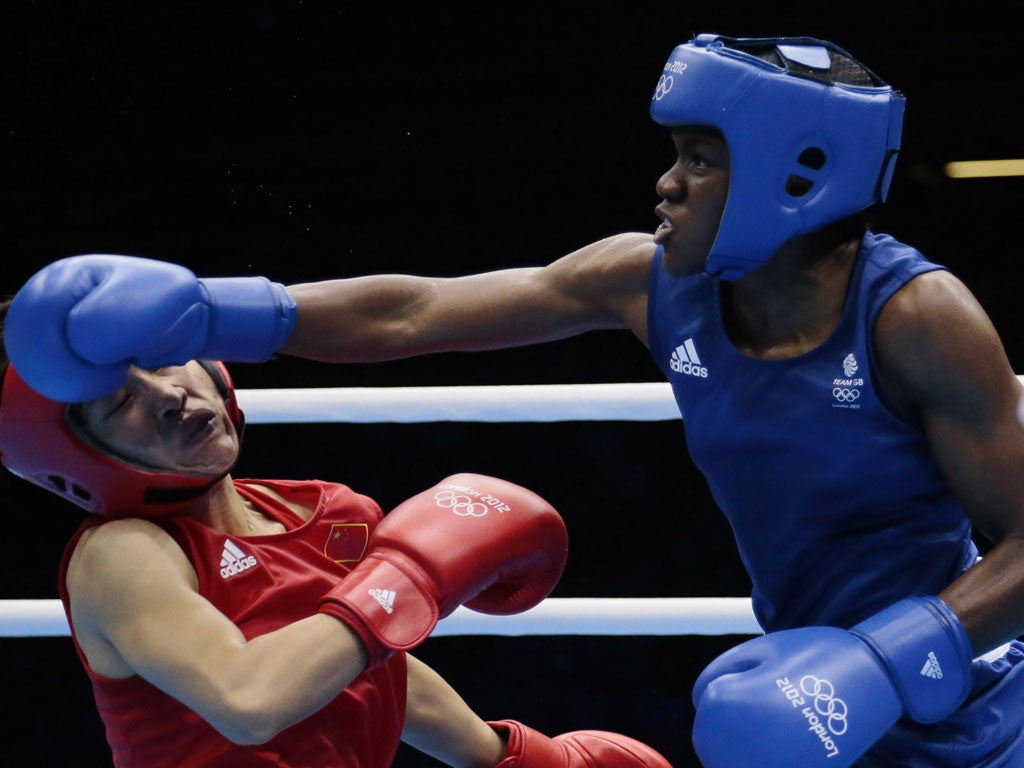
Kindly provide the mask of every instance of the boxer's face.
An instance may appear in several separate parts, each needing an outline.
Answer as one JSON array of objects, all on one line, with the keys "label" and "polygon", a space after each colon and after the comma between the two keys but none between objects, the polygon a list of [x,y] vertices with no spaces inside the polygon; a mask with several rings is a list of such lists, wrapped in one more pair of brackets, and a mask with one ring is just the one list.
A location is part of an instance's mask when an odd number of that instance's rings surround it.
[{"label": "boxer's face", "polygon": [[79,424],[104,450],[130,463],[157,470],[181,472],[217,477],[230,470],[236,461],[240,445],[239,438],[217,386],[203,367],[194,361],[182,366],[169,367],[148,371],[133,367],[124,386],[110,396],[73,406],[72,413]]},{"label": "boxer's face", "polygon": [[705,127],[694,126],[673,128],[671,134],[677,155],[676,163],[659,178],[656,189],[663,201],[656,207],[656,214],[662,221],[655,234],[655,241],[664,247],[663,265],[669,273],[679,276],[698,274],[704,271],[706,259],[716,238],[727,198],[729,181],[729,153],[723,136],[717,130]]}]

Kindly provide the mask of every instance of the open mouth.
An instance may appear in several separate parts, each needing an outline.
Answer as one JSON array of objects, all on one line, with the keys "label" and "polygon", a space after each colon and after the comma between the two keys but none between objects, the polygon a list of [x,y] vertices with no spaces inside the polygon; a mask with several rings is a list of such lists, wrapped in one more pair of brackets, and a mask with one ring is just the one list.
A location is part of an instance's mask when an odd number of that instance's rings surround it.
[{"label": "open mouth", "polygon": [[655,232],[654,237],[655,242],[660,244],[669,237],[673,229],[672,222],[665,216],[659,213],[658,216],[660,222]]},{"label": "open mouth", "polygon": [[203,410],[191,414],[183,420],[183,430],[182,435],[184,443],[193,443],[203,439],[212,433],[217,415],[210,411]]}]

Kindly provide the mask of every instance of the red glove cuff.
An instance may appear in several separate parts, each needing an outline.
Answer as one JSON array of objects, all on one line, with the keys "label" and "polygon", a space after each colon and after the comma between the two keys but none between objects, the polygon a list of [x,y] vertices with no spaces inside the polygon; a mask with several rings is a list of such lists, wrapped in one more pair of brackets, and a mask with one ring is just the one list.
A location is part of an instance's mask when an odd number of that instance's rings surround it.
[{"label": "red glove cuff", "polygon": [[379,639],[369,631],[362,619],[340,602],[333,602],[326,596],[319,606],[319,612],[332,616],[348,626],[357,636],[364,646],[367,656],[366,670],[374,669],[386,663],[396,651],[380,643]]},{"label": "red glove cuff", "polygon": [[507,734],[507,757],[497,764],[496,768],[672,768],[669,762],[659,753],[648,745],[626,736],[613,732],[590,730],[569,732],[550,738],[527,726],[512,720],[488,722],[490,727],[500,734]]},{"label": "red glove cuff", "polygon": [[568,768],[568,760],[564,749],[549,737],[523,724],[513,720],[503,720],[486,723],[499,734],[507,735],[507,756],[494,768]]},{"label": "red glove cuff", "polygon": [[321,599],[319,610],[341,620],[350,626],[362,640],[371,659],[386,658],[394,651],[406,651],[418,645],[428,637],[435,627],[439,618],[437,599],[426,587],[428,583],[414,563],[401,553],[392,550],[387,552],[386,560],[379,552],[372,552],[335,587]]}]

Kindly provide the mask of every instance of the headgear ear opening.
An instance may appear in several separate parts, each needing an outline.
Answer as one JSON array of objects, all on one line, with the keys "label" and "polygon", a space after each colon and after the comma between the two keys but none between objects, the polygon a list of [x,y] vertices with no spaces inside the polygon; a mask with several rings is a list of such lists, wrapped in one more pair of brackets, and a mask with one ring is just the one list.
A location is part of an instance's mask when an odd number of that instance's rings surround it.
[{"label": "headgear ear opening", "polygon": [[706,262],[707,273],[734,280],[765,263],[786,241],[857,213],[885,201],[900,146],[905,98],[837,45],[812,38],[734,38],[705,34],[675,48],[666,63],[651,102],[652,119],[668,127],[687,125],[715,126],[724,136],[730,155],[729,193],[717,237]]}]

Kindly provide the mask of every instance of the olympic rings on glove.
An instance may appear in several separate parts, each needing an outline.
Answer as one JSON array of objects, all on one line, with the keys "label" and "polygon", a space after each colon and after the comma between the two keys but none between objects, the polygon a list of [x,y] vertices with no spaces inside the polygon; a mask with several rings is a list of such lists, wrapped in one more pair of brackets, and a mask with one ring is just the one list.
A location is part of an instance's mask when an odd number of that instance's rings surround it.
[{"label": "olympic rings on glove", "polygon": [[471,497],[448,490],[442,490],[435,493],[434,496],[437,506],[443,508],[450,508],[456,515],[461,516],[482,517],[486,515],[489,509],[488,505],[475,501]]},{"label": "olympic rings on glove", "polygon": [[826,679],[820,679],[812,675],[805,675],[800,681],[800,687],[804,694],[814,698],[813,708],[820,715],[826,718],[828,728],[834,735],[839,736],[845,733],[847,729],[847,723],[846,719],[848,712],[847,704],[841,699],[835,696],[833,683]]}]

